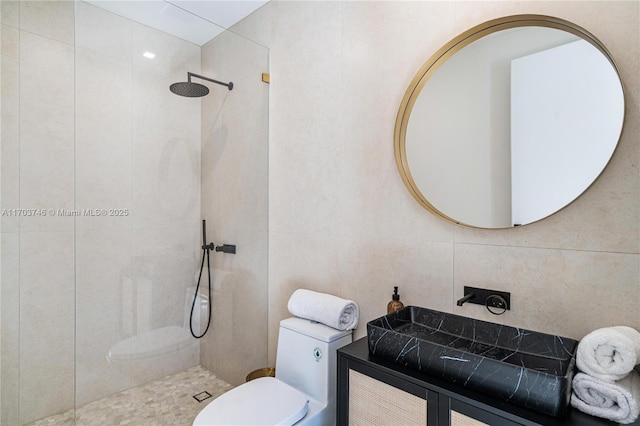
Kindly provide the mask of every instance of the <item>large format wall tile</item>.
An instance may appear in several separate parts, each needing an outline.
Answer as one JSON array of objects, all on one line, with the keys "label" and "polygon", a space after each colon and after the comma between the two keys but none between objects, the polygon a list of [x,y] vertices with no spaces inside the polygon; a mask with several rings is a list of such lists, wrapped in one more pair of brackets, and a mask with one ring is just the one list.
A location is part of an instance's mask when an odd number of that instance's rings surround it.
[{"label": "large format wall tile", "polygon": [[119,366],[109,364],[106,357],[111,347],[128,336],[125,332],[131,329],[131,323],[135,317],[134,306],[134,295],[126,293],[133,290],[126,285],[132,280],[132,242],[131,231],[125,230],[102,229],[98,230],[78,231],[76,237],[76,298],[77,302],[76,307],[76,344],[79,349],[76,354],[76,405],[80,406],[86,403],[132,387],[130,363],[124,362]]},{"label": "large format wall tile", "polygon": [[18,391],[20,395],[20,421],[26,423],[74,407],[74,358],[75,345],[74,338],[75,321],[74,232],[22,232],[20,237],[20,383]]},{"label": "large format wall tile", "polygon": [[[76,17],[75,21],[76,27],[76,47],[88,50],[105,55],[113,59],[119,60],[125,63],[132,63],[132,52],[133,30],[134,23],[130,20],[90,4],[79,0],[76,4]],[[100,78],[96,78],[95,82],[99,82]]]},{"label": "large format wall tile", "polygon": [[205,82],[210,89],[210,94],[202,100],[202,175],[202,218],[207,220],[208,239],[219,245],[224,243],[237,245],[237,255],[212,252],[213,277],[215,289],[212,302],[213,314],[211,330],[202,340],[201,364],[234,385],[242,383],[250,371],[266,366],[268,333],[267,328],[267,275],[268,173],[268,85],[261,81],[261,74],[268,71],[268,52],[266,48],[228,31],[202,47],[202,75],[224,82],[234,82],[233,90],[229,91],[227,87]]},{"label": "large format wall tile", "polygon": [[[19,67],[19,29],[6,25],[1,25],[1,53],[0,74],[2,78],[2,88],[0,102],[1,113],[0,178],[0,209],[16,209],[20,207],[19,166],[20,149],[19,84],[20,80]],[[16,215],[1,215],[0,220],[0,228],[2,232],[18,231],[20,218]]]},{"label": "large format wall tile", "polygon": [[74,47],[53,40],[22,31],[20,37],[20,209],[44,209],[47,215],[24,217],[20,220],[21,231],[44,230],[73,230],[73,218],[56,215],[57,209],[74,209]]},{"label": "large format wall tile", "polygon": [[0,369],[2,384],[0,388],[0,423],[10,425],[19,423],[19,401],[20,395],[15,389],[19,389],[20,375],[20,276],[20,236],[18,232],[13,233],[3,232],[1,236],[0,247],[1,260],[0,269],[0,277],[2,296],[0,300],[0,340],[2,344],[2,352],[0,358]]},{"label": "large format wall tile", "polygon": [[[187,71],[200,73],[200,47],[139,24],[133,28],[132,56],[133,67],[133,139],[132,156],[133,226],[137,229],[147,229],[156,227],[199,226],[200,196],[200,100],[177,96],[169,91],[169,86],[178,81],[186,81]],[[157,56],[151,60],[141,56],[146,51],[153,52]]]},{"label": "large format wall tile", "polygon": [[69,1],[37,1],[20,1],[19,20],[21,29],[33,33],[70,45],[74,45],[74,13],[75,2]]},{"label": "large format wall tile", "polygon": [[20,6],[19,1],[15,0],[5,0],[0,3],[0,23],[8,25],[18,28],[19,24],[19,10]]},{"label": "large format wall tile", "polygon": [[528,248],[456,244],[454,272],[456,285],[454,293],[456,298],[462,298],[464,286],[480,287],[511,292],[511,310],[500,316],[492,315],[481,305],[465,304],[461,307],[454,306],[453,313],[528,329],[579,339],[596,328],[617,325],[628,325],[638,328],[638,309],[640,305],[640,295],[635,281],[640,275],[640,256],[632,254]]},{"label": "large format wall tile", "polygon": [[[288,317],[287,302],[292,293],[299,287],[327,293],[353,300],[359,305],[361,318],[358,328],[354,332],[354,339],[366,336],[366,322],[386,314],[387,304],[391,299],[394,286],[398,286],[402,302],[406,305],[417,305],[439,310],[449,311],[452,307],[453,299],[452,288],[439,284],[449,282],[452,278],[453,252],[451,243],[428,242],[394,239],[353,240],[349,238],[326,236],[316,234],[270,233],[269,249],[270,253],[287,253],[287,257],[270,258],[269,281],[279,283],[270,292],[269,317],[282,319]],[[270,330],[271,336],[277,336],[278,321],[273,320]],[[276,345],[276,338],[270,340],[270,345]]]},{"label": "large format wall tile", "polygon": [[85,209],[101,209],[108,213],[104,216],[78,216],[77,221],[78,229],[127,229],[131,228],[132,180],[132,65],[112,58],[83,49],[77,48],[76,53],[76,195],[76,208],[81,211]]}]

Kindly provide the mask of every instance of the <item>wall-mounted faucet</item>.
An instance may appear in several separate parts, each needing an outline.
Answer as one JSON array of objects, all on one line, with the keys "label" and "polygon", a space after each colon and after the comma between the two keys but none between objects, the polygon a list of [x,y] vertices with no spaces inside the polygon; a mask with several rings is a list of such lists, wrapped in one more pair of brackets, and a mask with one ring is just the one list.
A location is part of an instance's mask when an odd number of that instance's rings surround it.
[{"label": "wall-mounted faucet", "polygon": [[467,302],[474,304],[484,305],[491,314],[500,315],[511,309],[510,308],[511,302],[509,292],[464,286],[464,295],[461,299],[457,300],[457,305],[460,306]]},{"label": "wall-mounted faucet", "polygon": [[462,298],[457,301],[457,306],[461,306],[466,302],[475,297],[475,293],[468,293]]}]

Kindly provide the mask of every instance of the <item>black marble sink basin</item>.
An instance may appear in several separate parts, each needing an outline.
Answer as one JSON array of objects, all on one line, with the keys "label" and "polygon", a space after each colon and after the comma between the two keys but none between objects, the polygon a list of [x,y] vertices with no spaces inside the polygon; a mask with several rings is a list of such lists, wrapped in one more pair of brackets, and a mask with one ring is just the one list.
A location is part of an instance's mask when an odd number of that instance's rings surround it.
[{"label": "black marble sink basin", "polygon": [[569,403],[578,341],[570,339],[469,318],[419,307],[410,306],[367,323],[367,330],[369,351],[373,356],[392,361],[396,363],[493,396],[502,400],[545,414],[557,417],[562,415]]}]

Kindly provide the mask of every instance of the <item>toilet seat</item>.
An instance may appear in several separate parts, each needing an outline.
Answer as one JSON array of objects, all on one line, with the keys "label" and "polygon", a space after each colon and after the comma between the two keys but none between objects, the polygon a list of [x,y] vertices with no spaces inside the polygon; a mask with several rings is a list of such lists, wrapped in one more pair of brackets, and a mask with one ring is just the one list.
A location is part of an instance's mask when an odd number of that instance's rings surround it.
[{"label": "toilet seat", "polygon": [[305,394],[273,377],[263,377],[246,383],[225,393],[211,402],[201,411],[193,422],[193,426],[226,425],[284,425],[289,426],[295,424],[307,414],[309,398]]}]

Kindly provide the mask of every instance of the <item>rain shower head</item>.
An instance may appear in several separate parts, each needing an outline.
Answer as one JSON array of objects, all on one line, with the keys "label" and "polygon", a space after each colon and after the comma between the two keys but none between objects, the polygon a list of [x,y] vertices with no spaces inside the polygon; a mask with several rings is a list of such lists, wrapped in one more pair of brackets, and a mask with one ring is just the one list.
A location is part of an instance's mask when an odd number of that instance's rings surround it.
[{"label": "rain shower head", "polygon": [[194,77],[228,87],[229,91],[233,89],[233,82],[225,83],[212,79],[189,72],[188,73],[188,82],[178,82],[171,85],[170,88],[171,92],[178,95],[188,97],[201,97],[205,96],[209,93],[209,89],[205,86],[201,84],[191,82],[191,77]]},{"label": "rain shower head", "polygon": [[205,86],[197,83],[189,82],[179,82],[171,85],[170,88],[171,92],[178,95],[188,97],[200,97],[205,96],[209,93],[209,89]]}]

